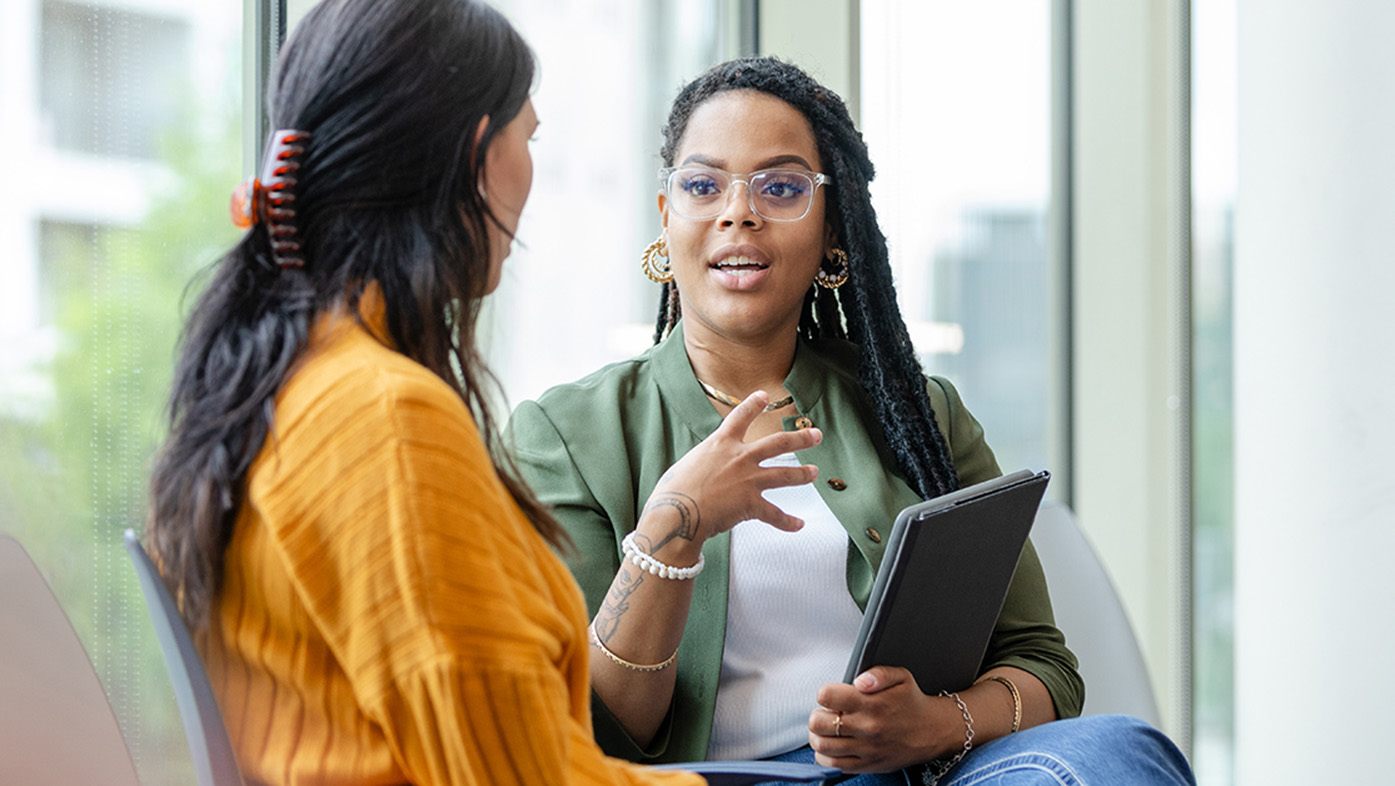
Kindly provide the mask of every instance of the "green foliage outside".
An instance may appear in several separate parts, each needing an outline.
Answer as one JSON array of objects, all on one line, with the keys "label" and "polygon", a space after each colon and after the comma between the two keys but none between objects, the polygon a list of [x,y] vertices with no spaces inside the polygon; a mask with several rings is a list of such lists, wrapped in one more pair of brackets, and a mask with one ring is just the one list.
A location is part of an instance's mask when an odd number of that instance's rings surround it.
[{"label": "green foliage outside", "polygon": [[160,158],[169,178],[160,177],[146,221],[132,228],[45,227],[41,246],[43,298],[49,305],[59,348],[35,370],[51,382],[52,392],[37,413],[0,406],[0,529],[17,537],[40,566],[92,658],[132,752],[143,784],[189,783],[194,780],[171,689],[121,537],[124,528],[143,528],[148,470],[163,431],[163,414],[184,307],[186,284],[236,241],[238,234],[227,218],[228,194],[240,177],[240,135],[237,116],[230,113],[205,134],[191,131],[200,125],[189,119],[163,138]]}]

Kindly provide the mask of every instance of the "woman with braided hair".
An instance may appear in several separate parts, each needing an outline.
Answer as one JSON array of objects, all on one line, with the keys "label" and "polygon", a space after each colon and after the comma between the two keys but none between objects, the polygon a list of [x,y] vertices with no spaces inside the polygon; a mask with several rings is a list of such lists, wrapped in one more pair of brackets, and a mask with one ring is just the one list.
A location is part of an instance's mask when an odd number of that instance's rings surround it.
[{"label": "woman with braided hair", "polygon": [[923,375],[897,305],[886,246],[867,192],[874,167],[841,99],[794,66],[769,58],[746,58],[717,65],[680,90],[664,130],[658,204],[663,232],[643,254],[643,270],[663,285],[654,348],[519,406],[505,434],[522,474],[576,544],[569,561],[592,611],[593,714],[598,740],[609,753],[638,761],[780,757],[841,767],[860,784],[969,783],[989,771],[1009,782],[1192,782],[1184,757],[1159,732],[1122,715],[1052,722],[1079,715],[1084,692],[1074,659],[1054,625],[1041,567],[1030,543],[1025,547],[976,684],[951,696],[927,696],[904,669],[876,665],[848,685],[839,683],[894,515],[906,506],[1001,474],[981,429],[948,380]]}]

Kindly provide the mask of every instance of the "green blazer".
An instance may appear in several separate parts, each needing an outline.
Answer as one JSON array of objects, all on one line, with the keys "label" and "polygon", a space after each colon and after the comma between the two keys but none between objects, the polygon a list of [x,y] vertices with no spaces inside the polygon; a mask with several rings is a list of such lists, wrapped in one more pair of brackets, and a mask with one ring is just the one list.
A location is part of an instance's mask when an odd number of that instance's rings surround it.
[{"label": "green blazer", "polygon": [[[523,402],[513,414],[505,438],[524,478],[571,536],[576,548],[564,556],[585,594],[590,614],[594,617],[621,563],[620,539],[635,527],[636,517],[663,472],[717,428],[722,420],[697,382],[685,351],[680,324],[668,339],[634,359],[608,366],[576,382],[551,389],[535,402]],[[848,532],[850,541],[846,573],[849,594],[864,609],[891,525],[902,508],[921,500],[900,475],[857,377],[858,347],[845,341],[800,342],[785,387],[794,397],[798,411],[824,432],[821,444],[799,454],[801,461],[819,466],[818,492]],[[702,760],[707,754],[723,653],[728,591],[730,537],[728,532],[710,539],[703,548],[707,568],[696,578],[687,626],[678,652],[676,688],[668,716],[648,749],[638,747],[593,694],[593,717],[597,740],[608,754],[642,762]],[[1080,714],[1084,686],[1054,620],[1040,563],[1030,542],[1024,550],[982,667],[1012,665],[1036,675],[1049,690],[1060,718]],[[933,376],[927,385],[938,424],[949,440],[956,469],[966,486],[1001,474],[981,426],[964,407],[953,385]],[[783,419],[786,430],[795,428],[793,416]]]}]

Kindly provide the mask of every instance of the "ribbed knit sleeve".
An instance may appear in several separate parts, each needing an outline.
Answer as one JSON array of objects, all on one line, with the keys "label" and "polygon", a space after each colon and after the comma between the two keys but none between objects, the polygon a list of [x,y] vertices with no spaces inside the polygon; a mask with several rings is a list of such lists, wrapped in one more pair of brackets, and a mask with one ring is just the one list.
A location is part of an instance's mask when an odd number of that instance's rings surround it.
[{"label": "ribbed knit sleeve", "polygon": [[228,552],[218,617],[204,647],[239,759],[250,780],[268,783],[559,784],[702,783],[695,775],[647,771],[603,756],[591,738],[584,607],[573,580],[502,487],[464,403],[442,381],[355,327],[346,327],[324,341],[296,372],[277,401],[274,431],[250,474],[247,500]]}]

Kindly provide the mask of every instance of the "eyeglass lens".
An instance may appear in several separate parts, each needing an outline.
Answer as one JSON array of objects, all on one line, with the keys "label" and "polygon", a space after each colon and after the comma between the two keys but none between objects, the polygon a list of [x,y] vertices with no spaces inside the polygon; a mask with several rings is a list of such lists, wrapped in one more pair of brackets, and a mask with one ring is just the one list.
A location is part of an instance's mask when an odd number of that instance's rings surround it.
[{"label": "eyeglass lens", "polygon": [[673,209],[682,216],[692,219],[708,219],[717,216],[726,206],[735,182],[747,183],[748,199],[752,210],[764,219],[779,221],[794,221],[803,218],[810,209],[815,187],[813,179],[804,173],[787,170],[765,170],[753,173],[748,179],[736,178],[719,170],[696,168],[676,169],[668,179],[668,195]]}]

